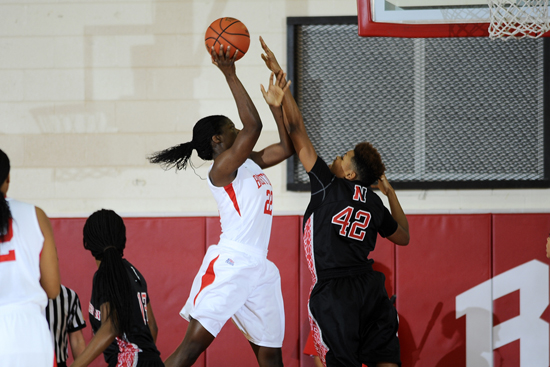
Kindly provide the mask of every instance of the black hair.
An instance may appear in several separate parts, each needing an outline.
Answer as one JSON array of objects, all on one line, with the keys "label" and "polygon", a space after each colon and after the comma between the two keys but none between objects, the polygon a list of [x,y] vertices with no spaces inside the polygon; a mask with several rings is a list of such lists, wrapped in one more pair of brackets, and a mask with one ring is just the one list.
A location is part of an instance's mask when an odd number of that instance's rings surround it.
[{"label": "black hair", "polygon": [[102,315],[103,320],[111,317],[115,329],[119,335],[129,332],[131,328],[131,309],[133,298],[131,283],[122,259],[126,241],[126,229],[122,218],[112,210],[102,209],[93,213],[86,221],[83,231],[83,238],[84,248],[90,251],[96,260],[102,261],[94,278],[94,288],[99,290],[101,301],[109,303],[109,311],[107,315]]},{"label": "black hair", "polygon": [[[0,242],[4,242],[5,237],[9,230],[9,222],[12,217],[11,212],[4,195],[0,193]],[[5,182],[9,174],[10,170],[10,162],[8,157],[4,151],[0,150],[0,187]]]},{"label": "black hair", "polygon": [[356,172],[359,180],[368,186],[372,184],[380,178],[385,173],[385,166],[379,153],[370,142],[363,142],[356,145],[354,149],[354,156],[351,161],[354,163]]},{"label": "black hair", "polygon": [[193,129],[193,136],[191,142],[183,143],[152,154],[148,159],[152,163],[161,164],[166,169],[176,168],[176,170],[181,170],[186,168],[193,150],[196,149],[199,157],[204,160],[212,160],[213,156],[212,137],[221,134],[224,125],[231,121],[224,115],[212,115],[201,119],[196,123]]}]

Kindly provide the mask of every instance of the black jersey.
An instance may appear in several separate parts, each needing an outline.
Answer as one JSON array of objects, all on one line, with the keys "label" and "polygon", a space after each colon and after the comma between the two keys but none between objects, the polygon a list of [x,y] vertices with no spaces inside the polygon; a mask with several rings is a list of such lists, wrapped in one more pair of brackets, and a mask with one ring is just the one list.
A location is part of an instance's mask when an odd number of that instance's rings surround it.
[{"label": "black jersey", "polygon": [[372,261],[368,259],[369,253],[374,250],[378,233],[383,237],[391,235],[397,230],[398,225],[387,208],[383,204],[379,196],[367,186],[358,181],[351,181],[335,177],[325,162],[319,157],[309,173],[311,185],[311,199],[304,216],[304,243],[309,267],[315,280],[324,277],[338,276],[339,273],[368,268]]},{"label": "black jersey", "polygon": [[[111,366],[115,366],[117,363],[119,351],[118,343],[128,342],[135,345],[139,349],[138,358],[138,367],[141,361],[146,362],[157,361],[161,364],[160,353],[157,349],[150,331],[148,323],[147,310],[147,305],[149,302],[149,297],[147,291],[147,283],[141,273],[131,264],[123,258],[123,262],[132,285],[135,296],[135,301],[132,305],[132,309],[127,311],[132,313],[132,327],[131,332],[125,335],[126,340],[122,341],[118,337],[105,349],[104,354],[105,361]],[[101,314],[100,307],[105,301],[103,296],[96,282],[96,275],[94,274],[93,286],[89,310],[89,314],[90,323],[95,334],[101,325]]]}]

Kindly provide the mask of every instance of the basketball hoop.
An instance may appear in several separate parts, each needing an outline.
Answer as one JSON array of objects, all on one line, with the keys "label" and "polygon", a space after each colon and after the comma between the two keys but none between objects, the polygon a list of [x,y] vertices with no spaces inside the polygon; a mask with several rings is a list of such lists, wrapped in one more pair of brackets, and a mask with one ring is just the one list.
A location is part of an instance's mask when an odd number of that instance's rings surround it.
[{"label": "basketball hoop", "polygon": [[545,33],[550,30],[550,23],[548,9],[549,0],[488,0],[490,11],[489,37],[492,39],[501,38],[505,40],[509,38],[539,38]]}]

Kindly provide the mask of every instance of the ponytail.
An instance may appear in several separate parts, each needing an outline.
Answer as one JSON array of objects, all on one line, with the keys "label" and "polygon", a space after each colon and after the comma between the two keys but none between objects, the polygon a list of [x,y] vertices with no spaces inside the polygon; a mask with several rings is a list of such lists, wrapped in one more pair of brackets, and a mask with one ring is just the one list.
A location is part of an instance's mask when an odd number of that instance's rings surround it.
[{"label": "ponytail", "polygon": [[132,306],[133,297],[132,286],[122,258],[126,240],[126,229],[122,218],[112,210],[101,209],[92,214],[86,221],[83,232],[84,247],[91,252],[95,259],[102,261],[94,278],[94,288],[99,290],[101,302],[108,302],[110,307],[107,315],[102,315],[103,319],[111,318],[116,331],[119,335],[123,335],[131,330],[132,323],[130,310]]},{"label": "ponytail", "polygon": [[148,158],[150,163],[159,164],[166,169],[176,168],[176,170],[186,169],[190,159],[193,149],[197,150],[198,156],[204,160],[212,160],[213,156],[212,137],[221,134],[223,130],[223,126],[231,121],[226,116],[218,115],[213,115],[201,119],[196,123],[193,129],[193,136],[192,141],[168,148],[164,150],[154,153]]},{"label": "ponytail", "polygon": [[[0,193],[0,242],[4,242],[5,237],[9,230],[9,222],[12,217],[10,209],[5,198],[4,193]],[[2,186],[8,177],[10,170],[10,162],[8,156],[0,149],[0,186]]]},{"label": "ponytail", "polygon": [[176,170],[181,170],[186,168],[193,149],[192,142],[188,142],[175,146],[169,148],[155,153],[149,157],[150,163],[159,164],[166,169],[176,168]]},{"label": "ponytail", "polygon": [[9,229],[9,222],[11,218],[12,218],[10,209],[5,198],[3,194],[0,194],[0,242],[4,242],[5,237],[8,233]]}]

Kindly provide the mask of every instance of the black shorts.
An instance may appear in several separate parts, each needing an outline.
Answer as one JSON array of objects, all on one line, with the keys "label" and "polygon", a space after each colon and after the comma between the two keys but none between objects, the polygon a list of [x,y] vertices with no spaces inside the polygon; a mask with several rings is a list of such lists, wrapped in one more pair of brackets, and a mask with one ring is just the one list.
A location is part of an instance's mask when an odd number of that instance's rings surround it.
[{"label": "black shorts", "polygon": [[328,349],[325,358],[328,367],[344,366],[349,367],[355,366],[360,367],[362,363],[370,367],[383,362],[401,364],[399,341],[397,336],[398,324],[397,311],[390,301],[384,286],[385,276],[381,272],[370,271],[359,275],[347,276],[328,279],[317,282],[310,296],[309,307],[312,317],[320,329],[323,341]]}]

